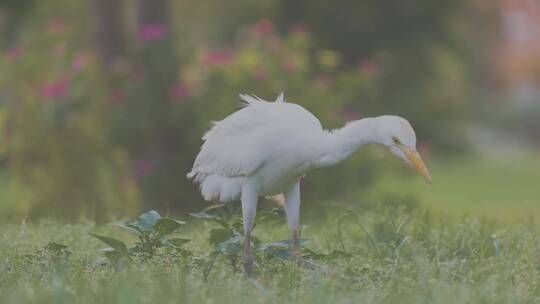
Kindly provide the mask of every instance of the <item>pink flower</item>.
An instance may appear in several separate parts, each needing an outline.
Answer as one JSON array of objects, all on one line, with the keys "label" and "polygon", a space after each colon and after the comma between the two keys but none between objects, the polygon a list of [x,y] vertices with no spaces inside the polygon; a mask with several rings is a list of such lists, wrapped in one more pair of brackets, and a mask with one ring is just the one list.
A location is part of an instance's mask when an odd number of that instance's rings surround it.
[{"label": "pink flower", "polygon": [[8,49],[6,53],[8,58],[12,60],[14,60],[18,58],[21,54],[22,53],[22,49],[18,47],[13,47],[9,49]]},{"label": "pink flower", "polygon": [[190,97],[191,93],[191,89],[185,84],[179,84],[175,86],[174,86],[171,91],[171,95],[174,100],[178,102],[185,100],[185,99]]},{"label": "pink flower", "polygon": [[255,24],[255,28],[256,32],[263,36],[265,36],[270,35],[274,33],[275,28],[274,23],[269,19],[265,18],[260,20]]},{"label": "pink flower", "polygon": [[224,65],[230,62],[234,59],[234,54],[230,51],[220,50],[216,50],[211,52],[205,57],[203,61],[205,65],[212,66],[217,66]]},{"label": "pink flower", "polygon": [[151,174],[155,171],[155,165],[152,161],[144,159],[140,159],[140,160],[135,161],[135,173],[137,177],[143,177],[147,176]]},{"label": "pink flower", "polygon": [[115,105],[121,104],[125,102],[126,98],[126,96],[125,92],[119,89],[115,89],[117,90],[113,90],[109,95],[109,103]]},{"label": "pink flower", "polygon": [[61,35],[67,32],[69,29],[65,22],[61,19],[60,18],[56,18],[49,21],[47,28],[50,34]]},{"label": "pink flower", "polygon": [[142,25],[139,31],[139,35],[142,40],[146,42],[151,42],[158,41],[162,39],[166,36],[167,32],[167,29],[165,25],[161,23],[147,23]]},{"label": "pink flower", "polygon": [[65,96],[68,90],[70,83],[70,78],[67,76],[64,77],[54,82],[45,84],[41,86],[40,90],[40,94],[42,98],[49,99],[59,99]]}]

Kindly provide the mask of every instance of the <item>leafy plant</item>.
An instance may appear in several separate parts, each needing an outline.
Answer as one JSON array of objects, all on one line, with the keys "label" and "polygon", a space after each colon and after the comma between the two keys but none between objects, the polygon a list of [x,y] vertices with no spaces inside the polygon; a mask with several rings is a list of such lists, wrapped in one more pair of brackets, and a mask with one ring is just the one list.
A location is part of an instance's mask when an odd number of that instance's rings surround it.
[{"label": "leafy plant", "polygon": [[[216,223],[221,227],[212,229],[211,228],[208,238],[209,243],[215,248],[209,255],[209,259],[205,271],[205,277],[208,275],[215,261],[219,255],[227,256],[235,272],[238,268],[237,263],[242,252],[243,242],[245,241],[242,217],[238,214],[227,217],[223,211],[221,215],[214,212],[224,205],[213,205],[200,212],[190,213],[193,218]],[[275,257],[283,261],[295,261],[292,245],[291,240],[276,241],[264,244],[256,237],[251,236],[252,245],[255,251],[263,253],[267,256],[271,257]],[[278,221],[283,221],[285,217],[285,211],[281,208],[273,208],[269,210],[258,211],[254,223],[254,227],[263,223],[268,223]],[[303,256],[308,257],[313,257],[321,255],[305,248],[308,241],[307,239],[301,239],[299,244]]]},{"label": "leafy plant", "polygon": [[[214,246],[215,250],[226,255],[238,255],[242,246],[244,232],[242,218],[237,214],[228,217],[225,215],[221,215],[209,212],[213,210],[219,210],[218,208],[224,205],[215,205],[207,208],[200,212],[190,213],[191,216],[197,219],[214,222],[221,227],[210,230],[210,234],[208,239],[210,244]],[[254,223],[254,227],[260,224],[284,219],[285,214],[282,208],[274,208],[267,211],[258,211]],[[252,241],[257,245],[261,243],[257,238],[252,236]]]},{"label": "leafy plant", "polygon": [[[204,276],[207,277],[213,266],[215,261],[220,254],[227,256],[234,270],[237,270],[237,262],[240,255],[244,239],[243,232],[243,226],[240,217],[234,216],[229,218],[215,213],[210,213],[211,210],[219,210],[224,205],[215,205],[207,208],[200,212],[189,213],[191,216],[197,219],[216,223],[221,227],[210,230],[208,240],[210,244],[215,248],[209,255],[209,259],[204,270]],[[255,238],[251,239],[256,242],[259,241]]]},{"label": "leafy plant", "polygon": [[190,241],[189,239],[172,237],[170,236],[174,233],[186,223],[172,218],[161,217],[158,212],[152,210],[148,212],[140,215],[138,219],[130,221],[117,221],[110,224],[124,229],[130,233],[137,236],[139,240],[133,246],[129,247],[122,241],[110,237],[89,233],[94,237],[105,243],[110,247],[104,249],[105,256],[115,264],[127,260],[131,260],[133,256],[142,256],[146,258],[152,257],[159,248],[167,248],[182,252],[186,250],[181,248],[184,244]]}]

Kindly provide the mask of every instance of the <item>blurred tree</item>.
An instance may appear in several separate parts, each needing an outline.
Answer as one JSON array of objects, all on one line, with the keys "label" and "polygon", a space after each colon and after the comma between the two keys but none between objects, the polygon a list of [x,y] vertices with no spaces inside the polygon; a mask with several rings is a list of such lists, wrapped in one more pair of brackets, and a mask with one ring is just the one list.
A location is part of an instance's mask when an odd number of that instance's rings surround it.
[{"label": "blurred tree", "polygon": [[139,24],[156,23],[164,24],[168,24],[167,12],[168,8],[168,0],[139,0],[138,8]]},{"label": "blurred tree", "polygon": [[107,66],[125,54],[125,44],[126,44],[123,14],[124,4],[124,0],[95,0],[96,12],[96,24],[97,48]]},{"label": "blurred tree", "polygon": [[148,208],[156,208],[163,210],[187,208],[187,204],[179,204],[178,199],[184,197],[186,189],[178,185],[185,185],[186,159],[181,157],[186,146],[182,135],[190,129],[182,128],[184,122],[171,116],[174,105],[171,101],[171,89],[176,81],[178,73],[178,59],[174,51],[172,34],[169,17],[169,0],[138,0],[137,5],[137,27],[135,47],[131,55],[134,59],[129,67],[128,77],[137,78],[137,84],[127,88],[128,102],[112,116],[110,128],[113,144],[118,145],[127,151],[132,161],[133,170],[142,191],[143,204]]},{"label": "blurred tree", "polygon": [[17,34],[20,28],[20,25],[24,23],[25,18],[32,8],[33,6],[34,0],[0,0],[0,37],[1,35],[0,47],[5,48],[11,47],[17,37]]},{"label": "blurred tree", "polygon": [[[407,116],[415,126],[422,140],[427,139],[438,145],[451,143],[452,134],[461,134],[447,127],[463,115],[463,102],[467,97],[467,58],[457,31],[464,28],[461,15],[464,0],[357,1],[335,0],[290,1],[244,0],[226,2],[215,0],[184,1],[162,0],[92,0],[2,1],[32,14],[21,24],[15,50],[0,53],[0,124],[5,132],[0,141],[9,143],[4,152],[11,171],[31,194],[25,204],[16,199],[17,208],[26,214],[72,216],[85,213],[102,220],[114,215],[133,214],[142,202],[142,209],[185,211],[198,208],[201,198],[196,189],[185,177],[201,144],[200,138],[212,120],[220,119],[235,111],[235,96],[240,92],[255,93],[270,100],[282,90],[290,101],[300,103],[319,117],[326,128],[340,127],[346,120],[389,113]],[[326,202],[349,192],[355,201],[365,189],[356,189],[373,181],[377,171],[366,151],[346,164],[310,175],[305,181],[305,201]],[[80,14],[93,6],[95,15]],[[95,26],[94,31],[87,30],[90,23]]]},{"label": "blurred tree", "polygon": [[138,16],[139,38],[143,43],[141,55],[145,77],[144,91],[140,91],[141,102],[150,105],[147,112],[140,112],[142,119],[148,120],[146,136],[143,141],[139,140],[137,144],[130,146],[130,152],[140,167],[141,162],[148,162],[153,168],[152,174],[138,178],[143,192],[143,202],[148,208],[158,206],[163,210],[178,210],[187,206],[179,204],[179,199],[183,197],[183,189],[179,188],[185,173],[178,165],[183,144],[178,122],[174,121],[171,115],[170,91],[177,78],[178,64],[174,51],[169,12],[169,0],[138,0]]},{"label": "blurred tree", "polygon": [[469,96],[470,74],[467,50],[464,40],[465,36],[463,30],[467,21],[460,17],[469,9],[465,0],[413,0],[405,1],[383,0],[350,1],[344,0],[307,0],[289,1],[283,0],[276,15],[283,29],[305,26],[314,34],[316,46],[338,50],[350,65],[379,74],[381,87],[380,93],[369,99],[348,99],[351,108],[356,108],[368,115],[378,115],[384,113],[393,113],[405,116],[411,120],[423,140],[448,148],[462,143],[461,138],[451,136],[450,125],[455,126],[454,122],[465,114],[464,107]]}]

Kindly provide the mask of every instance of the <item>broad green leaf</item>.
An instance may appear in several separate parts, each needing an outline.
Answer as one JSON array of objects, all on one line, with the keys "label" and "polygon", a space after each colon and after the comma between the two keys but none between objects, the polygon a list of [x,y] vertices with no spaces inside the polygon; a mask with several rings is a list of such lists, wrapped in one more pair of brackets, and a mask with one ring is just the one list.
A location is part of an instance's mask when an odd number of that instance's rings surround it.
[{"label": "broad green leaf", "polygon": [[217,228],[219,229],[214,229],[210,230],[210,234],[209,241],[210,244],[215,246],[231,238],[234,234],[232,230],[231,229],[223,228]]},{"label": "broad green leaf", "polygon": [[186,223],[184,222],[169,218],[161,218],[159,219],[158,219],[154,226],[155,231],[160,235],[164,236],[172,233],[178,229],[183,225]]},{"label": "broad green leaf", "polygon": [[127,230],[127,231],[131,233],[139,236],[142,235],[142,231],[140,230],[138,226],[135,225],[130,222],[120,221],[117,221],[109,223],[109,225],[112,225],[120,227]]},{"label": "broad green leaf", "polygon": [[127,256],[128,252],[127,247],[125,243],[119,240],[99,235],[91,233],[89,234],[100,240],[111,247],[120,254],[123,255]]},{"label": "broad green leaf", "polygon": [[110,247],[108,247],[103,249],[102,250],[102,251],[107,258],[113,260],[111,259],[119,258],[120,256],[120,255],[117,251]]},{"label": "broad green leaf", "polygon": [[237,235],[232,238],[221,243],[216,246],[216,251],[219,252],[223,253],[227,255],[236,255],[240,254],[242,247],[242,242],[244,238],[243,236],[239,235]]},{"label": "broad green leaf", "polygon": [[141,215],[134,223],[134,224],[138,226],[140,230],[148,232],[148,231],[152,231],[154,226],[156,223],[161,217],[158,212],[152,210],[148,212]]},{"label": "broad green leaf", "polygon": [[169,239],[168,242],[174,246],[172,247],[178,248],[184,245],[185,243],[190,242],[190,239],[175,238],[173,239]]}]

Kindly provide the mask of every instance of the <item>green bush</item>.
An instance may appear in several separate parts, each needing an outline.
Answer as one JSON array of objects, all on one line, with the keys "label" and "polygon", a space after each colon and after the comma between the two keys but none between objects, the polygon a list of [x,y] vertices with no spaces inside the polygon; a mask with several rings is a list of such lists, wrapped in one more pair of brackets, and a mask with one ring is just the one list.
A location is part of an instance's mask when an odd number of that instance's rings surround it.
[{"label": "green bush", "polygon": [[[297,25],[283,32],[268,18],[239,28],[233,41],[215,49],[205,45],[193,45],[178,34],[185,32],[162,24],[153,24],[146,35],[144,27],[131,35],[127,55],[110,64],[103,65],[93,46],[87,27],[89,17],[78,19],[73,14],[86,8],[85,4],[71,3],[54,12],[44,4],[36,4],[30,19],[21,30],[21,38],[0,56],[0,156],[4,182],[8,187],[0,199],[1,214],[40,216],[47,215],[71,217],[89,216],[103,222],[113,216],[133,216],[142,210],[151,209],[186,213],[197,208],[201,200],[197,187],[185,178],[201,145],[200,138],[209,127],[209,122],[222,119],[237,109],[239,93],[253,93],[270,101],[283,91],[287,100],[300,104],[315,114],[327,129],[340,127],[348,120],[385,114],[399,114],[411,119],[422,139],[427,138],[435,144],[448,144],[454,132],[448,127],[460,114],[463,65],[459,56],[443,45],[429,48],[430,76],[426,90],[403,90],[410,82],[395,82],[406,78],[385,66],[384,57],[365,55],[357,64],[337,51],[325,48],[307,28]],[[344,191],[367,185],[374,179],[378,164],[373,164],[374,151],[366,151],[346,164],[313,174],[304,183],[305,201],[326,202],[346,193],[356,196],[359,191]],[[411,79],[417,73],[411,66]],[[397,92],[408,92],[396,97]],[[387,92],[395,86],[396,92]]]}]

